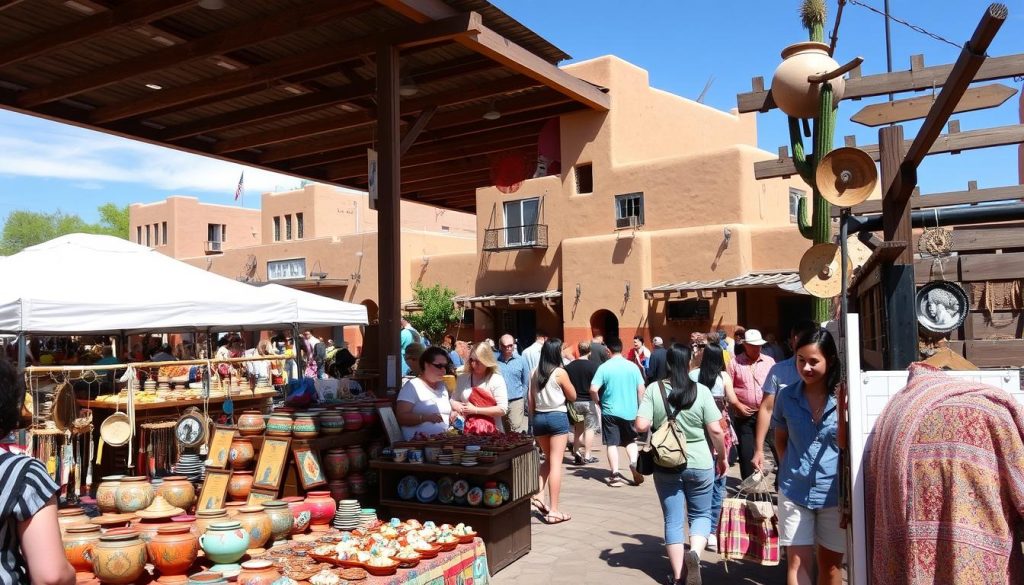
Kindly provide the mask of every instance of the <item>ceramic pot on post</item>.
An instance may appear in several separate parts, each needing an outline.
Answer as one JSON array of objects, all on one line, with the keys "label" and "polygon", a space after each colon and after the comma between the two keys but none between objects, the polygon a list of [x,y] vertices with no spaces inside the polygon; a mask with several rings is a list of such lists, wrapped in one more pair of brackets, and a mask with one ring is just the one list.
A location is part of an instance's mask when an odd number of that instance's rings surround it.
[{"label": "ceramic pot on post", "polygon": [[199,547],[198,537],[192,534],[188,525],[178,524],[159,528],[156,535],[147,543],[146,548],[150,561],[163,577],[185,575],[197,558]]},{"label": "ceramic pot on post", "polygon": [[323,471],[328,480],[339,480],[344,478],[348,474],[350,463],[348,455],[344,448],[336,448],[327,451],[323,461]]},{"label": "ceramic pot on post", "polygon": [[121,475],[103,476],[94,496],[101,513],[114,513],[118,512],[116,496],[116,490],[120,484],[120,480],[126,476]]},{"label": "ceramic pot on post", "polygon": [[328,411],[323,413],[319,417],[320,429],[320,433],[324,435],[334,435],[342,433],[345,427],[345,421],[342,413],[335,411]]},{"label": "ceramic pot on post", "polygon": [[199,543],[208,558],[216,563],[210,570],[214,572],[233,572],[238,570],[236,563],[244,555],[250,544],[250,539],[248,534],[237,521],[212,522],[205,534],[199,537]]},{"label": "ceramic pot on post", "polygon": [[296,496],[282,498],[282,501],[286,502],[293,517],[293,524],[291,534],[296,535],[304,533],[309,526],[311,518],[311,515],[305,502],[305,498]]},{"label": "ceramic pot on post", "polygon": [[347,454],[350,464],[351,471],[362,471],[366,469],[368,464],[368,460],[366,452],[361,445],[355,445],[347,448]]},{"label": "ceramic pot on post", "polygon": [[230,448],[228,459],[233,470],[246,470],[254,457],[254,448],[249,438],[245,437],[235,437],[232,441]]},{"label": "ceramic pot on post", "polygon": [[86,556],[89,548],[99,542],[102,532],[98,525],[88,523],[69,526],[62,536],[63,545],[65,556],[76,572],[87,573],[92,571],[92,561]]},{"label": "ceramic pot on post", "polygon": [[146,477],[140,476],[134,477],[125,477],[121,479],[115,493],[116,503],[118,512],[125,513],[133,513],[143,509],[152,504],[155,496],[155,491],[148,481]]},{"label": "ceramic pot on post", "polygon": [[243,562],[237,578],[238,585],[272,585],[282,576],[279,572],[273,565],[271,561],[264,559],[257,559]]},{"label": "ceramic pot on post", "polygon": [[311,517],[310,526],[311,530],[318,532],[327,530],[336,510],[336,502],[330,495],[330,491],[312,491],[307,494],[305,502]]},{"label": "ceramic pot on post", "polygon": [[[783,60],[774,73],[771,85],[771,93],[777,107],[789,116],[808,119],[816,118],[818,114],[821,83],[812,83],[808,81],[808,76],[835,70],[840,66],[829,54],[829,46],[823,43],[807,41],[794,44],[784,48],[781,55]],[[845,90],[845,79],[841,76],[830,81],[833,89],[834,102],[838,103],[843,97]]]},{"label": "ceramic pot on post", "polygon": [[267,427],[261,412],[257,410],[246,410],[238,417],[237,429],[240,435],[245,436],[261,435]]},{"label": "ceramic pot on post", "polygon": [[235,520],[250,534],[250,549],[259,549],[263,548],[270,538],[272,534],[272,525],[271,520],[264,510],[262,505],[253,505],[240,508]]},{"label": "ceramic pot on post", "polygon": [[316,438],[319,433],[319,427],[316,414],[308,412],[296,413],[292,428],[292,437],[299,439],[309,439]]},{"label": "ceramic pot on post", "polygon": [[87,552],[88,557],[91,557],[92,571],[102,583],[114,585],[125,585],[136,583],[143,574],[147,558],[145,545],[135,530],[130,529],[116,529],[99,537],[99,541],[90,547]]},{"label": "ceramic pot on post", "polygon": [[273,436],[286,437],[291,436],[292,431],[293,421],[291,413],[276,410],[268,419],[266,423],[266,436]]},{"label": "ceramic pot on post", "polygon": [[222,508],[221,509],[201,510],[196,512],[195,527],[196,535],[201,536],[205,533],[211,524],[217,522],[223,522],[229,520],[226,510]]},{"label": "ceramic pot on post", "polygon": [[253,480],[253,471],[233,471],[228,483],[227,493],[232,501],[246,501],[251,491]]},{"label": "ceramic pot on post", "polygon": [[156,494],[164,498],[170,505],[181,508],[187,511],[192,507],[196,500],[196,494],[194,486],[189,482],[187,477],[183,476],[169,476],[164,478],[162,483],[156,490]]}]

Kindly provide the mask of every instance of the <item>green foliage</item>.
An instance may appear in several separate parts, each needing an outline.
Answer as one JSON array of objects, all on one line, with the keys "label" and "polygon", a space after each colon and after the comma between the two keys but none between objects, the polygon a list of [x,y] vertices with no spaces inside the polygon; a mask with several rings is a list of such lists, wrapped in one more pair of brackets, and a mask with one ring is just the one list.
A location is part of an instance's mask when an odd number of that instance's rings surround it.
[{"label": "green foliage", "polygon": [[809,40],[819,42],[824,42],[824,26],[827,16],[827,10],[824,0],[803,0],[799,11],[803,27],[809,31]]},{"label": "green foliage", "polygon": [[408,320],[421,334],[425,336],[433,343],[439,343],[449,326],[459,321],[461,315],[454,303],[455,291],[439,284],[428,287],[418,283],[413,290],[415,302],[422,308],[419,312],[408,315]]},{"label": "green foliage", "polygon": [[129,238],[128,207],[107,203],[99,207],[100,221],[94,224],[86,223],[79,215],[66,213],[59,210],[51,213],[47,213],[19,210],[14,211],[9,214],[0,233],[0,255],[11,255],[31,246],[71,233],[84,233],[110,235],[125,239]]}]

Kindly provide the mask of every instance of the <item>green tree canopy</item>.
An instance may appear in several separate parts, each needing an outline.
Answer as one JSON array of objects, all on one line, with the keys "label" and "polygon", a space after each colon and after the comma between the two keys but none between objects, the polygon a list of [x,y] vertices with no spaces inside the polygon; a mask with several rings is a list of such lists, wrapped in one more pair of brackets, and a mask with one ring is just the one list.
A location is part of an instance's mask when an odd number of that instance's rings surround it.
[{"label": "green tree canopy", "polygon": [[422,334],[435,343],[439,342],[449,326],[458,321],[461,316],[454,303],[455,291],[439,284],[428,287],[417,283],[413,289],[415,302],[421,307],[420,311],[407,316],[410,323]]},{"label": "green tree canopy", "polygon": [[100,221],[96,223],[88,223],[76,214],[70,214],[59,210],[49,213],[18,210],[11,212],[6,219],[0,237],[0,255],[11,255],[31,246],[71,233],[84,233],[108,235],[129,239],[128,207],[107,203],[99,207]]}]

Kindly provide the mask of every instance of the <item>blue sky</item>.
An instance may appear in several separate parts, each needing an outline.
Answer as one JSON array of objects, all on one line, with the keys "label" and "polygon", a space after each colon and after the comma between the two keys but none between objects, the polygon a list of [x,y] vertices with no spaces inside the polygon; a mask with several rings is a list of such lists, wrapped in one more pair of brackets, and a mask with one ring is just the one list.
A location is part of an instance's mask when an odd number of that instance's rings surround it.
[{"label": "blue sky", "polygon": [[[768,83],[784,46],[806,39],[796,12],[798,0],[755,0],[702,2],[682,0],[494,0],[496,5],[580,61],[612,53],[649,71],[651,85],[695,100],[710,79],[714,79],[703,102],[724,111],[736,107],[736,93],[749,91],[751,77],[763,75]],[[242,167],[41,120],[0,110],[0,218],[17,209],[73,212],[94,221],[96,207],[108,200],[122,204],[160,200],[171,194],[192,195],[214,203],[231,204]],[[924,193],[965,189],[968,180],[977,180],[983,188],[1017,183],[1016,147],[1003,147],[927,158],[918,176]],[[970,36],[988,0],[890,0],[891,14],[960,44]],[[841,62],[858,55],[865,57],[864,74],[885,72],[884,19],[862,7],[848,3],[843,15],[836,56]],[[926,66],[954,62],[960,49],[892,23],[894,70],[908,69],[910,54],[924,53]],[[1008,0],[1011,15],[989,52],[991,56],[1024,52],[1024,0]],[[1017,95],[998,109],[955,115],[964,130],[1017,123]],[[837,145],[845,135],[854,134],[862,145],[877,143],[877,131],[847,121],[858,109],[883,98],[841,102]],[[257,206],[260,191],[297,186],[297,179],[251,169],[246,172],[246,207]],[[788,141],[784,114],[776,111],[758,115],[759,146],[772,152]],[[918,124],[907,123],[906,136],[915,135]],[[884,0],[858,0],[881,9]],[[830,30],[837,2],[830,0]],[[1019,90],[1022,83],[1004,80]]]}]

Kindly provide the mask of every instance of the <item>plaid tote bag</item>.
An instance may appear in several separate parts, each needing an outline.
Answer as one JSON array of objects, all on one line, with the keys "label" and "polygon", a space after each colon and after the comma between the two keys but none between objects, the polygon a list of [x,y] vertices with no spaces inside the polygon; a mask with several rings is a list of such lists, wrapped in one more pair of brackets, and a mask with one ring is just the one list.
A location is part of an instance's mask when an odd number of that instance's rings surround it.
[{"label": "plaid tote bag", "polygon": [[774,566],[780,563],[780,553],[777,517],[759,519],[748,506],[746,498],[726,498],[723,502],[718,532],[718,542],[719,552],[724,560],[738,560],[753,561],[765,566]]}]

